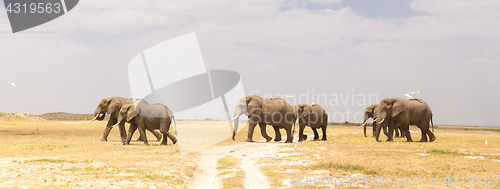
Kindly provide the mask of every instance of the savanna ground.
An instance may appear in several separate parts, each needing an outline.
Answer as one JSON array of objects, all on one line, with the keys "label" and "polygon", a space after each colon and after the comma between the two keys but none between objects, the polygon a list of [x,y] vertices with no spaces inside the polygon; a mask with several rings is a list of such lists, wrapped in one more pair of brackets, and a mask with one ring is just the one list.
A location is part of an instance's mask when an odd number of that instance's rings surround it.
[{"label": "savanna ground", "polygon": [[[254,136],[255,143],[245,143],[247,128],[240,130],[234,142],[230,138],[230,131],[227,121],[177,121],[181,144],[161,146],[148,131],[148,136],[151,146],[145,146],[140,142],[133,142],[128,146],[123,146],[119,138],[118,129],[113,129],[106,142],[100,141],[106,122],[66,121],[51,121],[34,117],[0,116],[0,188],[88,188],[92,187],[103,188],[267,188],[367,187],[384,188],[388,186],[376,186],[376,179],[383,177],[385,184],[389,177],[394,185],[398,178],[407,178],[405,188],[434,188],[428,185],[429,174],[432,178],[438,177],[440,187],[448,186],[453,187],[453,177],[448,185],[444,183],[447,175],[459,175],[456,188],[469,187],[468,175],[477,176],[483,183],[473,187],[499,187],[500,178],[494,179],[493,175],[500,175],[500,128],[489,128],[440,126],[434,130],[438,140],[432,143],[406,143],[398,137],[394,142],[375,142],[370,133],[366,139],[360,126],[331,125],[327,131],[328,141],[310,141],[313,137],[310,127],[305,130],[309,140],[300,143],[264,142],[257,127]],[[302,186],[291,186],[300,178],[308,179],[323,178],[325,174],[333,178],[365,177],[374,180],[373,184],[360,181],[357,186],[350,184],[346,186],[333,184],[328,186],[308,186],[306,182],[301,182]],[[181,137],[185,131],[180,128],[192,128],[192,135]],[[182,149],[198,145],[202,148],[197,151],[187,151]],[[415,133],[411,135],[416,142],[420,139],[420,133]],[[268,126],[267,134],[274,136],[274,130]],[[219,128],[222,133],[215,133],[213,128]],[[210,137],[199,137],[204,133],[209,133]],[[484,185],[485,178],[489,179],[488,186]],[[410,130],[419,131],[415,126]],[[287,137],[282,129],[282,136]],[[421,178],[421,183],[415,183]],[[137,139],[137,132],[133,139]]]}]

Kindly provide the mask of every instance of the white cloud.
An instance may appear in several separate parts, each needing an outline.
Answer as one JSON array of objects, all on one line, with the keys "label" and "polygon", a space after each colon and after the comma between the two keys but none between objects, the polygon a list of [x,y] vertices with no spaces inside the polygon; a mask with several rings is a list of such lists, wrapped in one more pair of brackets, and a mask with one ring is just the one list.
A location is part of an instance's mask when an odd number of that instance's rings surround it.
[{"label": "white cloud", "polygon": [[[448,1],[416,0],[410,5],[414,9],[427,15],[401,18],[369,18],[361,16],[348,7],[328,11],[323,9],[306,9],[308,4],[337,4],[341,1],[314,0],[310,1],[261,0],[257,1],[230,0],[210,1],[130,1],[112,0],[106,1],[90,0],[81,2],[66,15],[36,29],[58,33],[44,36],[0,35],[2,56],[0,64],[13,66],[19,62],[42,61],[48,64],[70,62],[76,65],[89,64],[89,69],[81,65],[82,71],[94,71],[92,67],[98,65],[109,69],[123,66],[125,71],[128,63],[138,52],[162,41],[191,32],[196,32],[205,61],[209,69],[228,69],[237,71],[243,76],[243,83],[248,91],[258,89],[266,93],[302,93],[307,88],[326,93],[350,93],[351,89],[364,93],[376,93],[383,97],[403,95],[409,90],[421,90],[419,97],[426,99],[433,108],[438,123],[495,125],[496,121],[481,115],[499,111],[494,108],[499,102],[481,104],[467,103],[466,108],[459,101],[485,100],[494,86],[498,85],[498,77],[494,71],[499,69],[500,43],[498,32],[500,28],[500,4],[495,2]],[[116,73],[100,76],[108,79],[112,82],[120,82],[121,78],[126,78],[126,73]],[[357,112],[365,107],[325,107],[329,112],[342,111],[347,108]],[[452,99],[446,97],[449,91],[461,91],[461,95]],[[84,112],[95,105],[90,102],[81,106],[77,111]],[[32,56],[20,57],[15,54],[28,48]],[[92,88],[111,90],[122,90],[107,86],[103,84]],[[406,82],[407,77],[416,78],[414,82]],[[58,55],[47,53],[47,49],[56,51]],[[0,18],[0,26],[5,25],[5,19]],[[104,68],[97,73],[107,73]],[[89,80],[93,84],[96,80],[84,77]],[[485,109],[477,112],[473,109]],[[125,82],[121,87],[129,85]],[[16,107],[12,104],[6,107]]]}]

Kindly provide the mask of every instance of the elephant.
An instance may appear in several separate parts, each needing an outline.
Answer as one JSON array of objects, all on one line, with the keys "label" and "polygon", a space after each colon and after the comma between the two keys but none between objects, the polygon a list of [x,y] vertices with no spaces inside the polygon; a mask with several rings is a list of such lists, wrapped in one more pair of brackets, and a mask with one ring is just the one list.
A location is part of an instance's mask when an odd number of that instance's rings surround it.
[{"label": "elephant", "polygon": [[[375,103],[365,108],[364,113],[363,122],[364,132],[364,136],[367,137],[366,132],[366,126],[369,118],[371,118],[375,119],[374,112],[374,110],[377,105],[377,103]],[[373,125],[373,137],[375,136],[376,130],[376,123],[374,120]],[[387,135],[387,133],[386,128],[383,128],[385,134]]]},{"label": "elephant", "polygon": [[233,141],[238,129],[239,117],[244,114],[248,115],[249,121],[248,137],[244,142],[253,142],[252,138],[255,127],[258,123],[262,135],[268,143],[272,138],[267,135],[266,130],[266,125],[272,125],[276,134],[274,141],[281,141],[282,139],[279,130],[281,128],[285,129],[287,133],[287,138],[286,143],[292,143],[293,141],[292,129],[293,121],[293,112],[290,105],[285,100],[280,98],[266,99],[256,95],[248,95],[250,96],[243,97],[238,100],[234,113],[234,117],[231,121],[235,120],[234,122]]},{"label": "elephant", "polygon": [[328,123],[328,115],[324,109],[320,105],[316,104],[311,105],[305,104],[293,104],[292,108],[294,115],[294,121],[298,122],[299,126],[299,142],[307,139],[307,135],[303,135],[303,131],[306,125],[312,129],[314,133],[314,141],[319,140],[319,135],[316,128],[321,128],[323,133],[322,139],[320,140],[327,141],[326,131]]},{"label": "elephant", "polygon": [[174,115],[168,107],[162,104],[158,103],[151,105],[141,99],[136,101],[132,104],[127,104],[121,107],[117,121],[119,122],[116,124],[127,122],[131,124],[128,135],[123,145],[129,145],[131,138],[137,128],[144,138],[144,145],[149,145],[145,131],[146,129],[152,132],[158,128],[163,135],[162,145],[167,145],[167,137],[171,139],[174,145],[177,141],[176,136],[175,136],[168,132],[173,119],[175,127],[175,119]]},{"label": "elephant", "polygon": [[[107,138],[111,130],[113,125],[117,124],[118,115],[121,107],[127,104],[132,104],[132,100],[128,98],[120,97],[109,97],[107,98],[103,98],[100,102],[95,111],[94,116],[95,116],[90,122],[95,120],[102,121],[105,117],[106,113],[110,115],[107,125],[102,136],[101,141],[107,141]],[[125,124],[120,122],[119,126],[122,143],[123,141],[124,143],[127,135],[125,128]],[[153,133],[156,137],[158,141],[161,139],[162,135],[155,131],[151,133]],[[143,137],[138,137],[141,139]]]},{"label": "elephant", "polygon": [[397,123],[401,125],[398,126],[401,127],[404,132],[406,136],[407,142],[413,142],[411,135],[409,131],[409,125],[416,125],[421,129],[422,133],[422,137],[420,142],[428,142],[427,136],[429,136],[429,142],[433,142],[436,138],[434,134],[429,130],[429,121],[433,125],[432,116],[432,112],[428,104],[424,101],[420,99],[406,99],[398,97],[391,98],[386,98],[382,99],[380,103],[376,106],[375,110],[375,114],[377,123],[376,134],[376,141],[379,141],[380,127],[389,127],[388,136],[388,141],[393,141],[392,133]]}]

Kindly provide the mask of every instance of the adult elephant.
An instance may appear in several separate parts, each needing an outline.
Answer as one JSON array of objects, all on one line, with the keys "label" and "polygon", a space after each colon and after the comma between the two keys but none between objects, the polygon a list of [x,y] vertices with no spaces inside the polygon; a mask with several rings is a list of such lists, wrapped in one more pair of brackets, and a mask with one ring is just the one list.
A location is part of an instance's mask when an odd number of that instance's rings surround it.
[{"label": "adult elephant", "polygon": [[313,130],[314,134],[314,140],[319,140],[319,135],[317,131],[318,127],[322,129],[323,135],[321,140],[325,141],[327,140],[326,131],[328,122],[328,116],[326,112],[320,105],[316,104],[311,105],[305,104],[295,104],[291,106],[294,114],[294,120],[298,121],[299,127],[299,142],[307,139],[307,135],[303,135],[303,133],[305,126],[309,126]]},{"label": "adult elephant", "polygon": [[407,142],[413,142],[409,130],[409,125],[416,125],[421,129],[422,133],[422,137],[420,142],[428,142],[427,136],[429,136],[429,142],[433,142],[436,138],[434,134],[429,130],[429,120],[433,128],[432,117],[432,112],[430,108],[426,102],[420,99],[407,99],[396,97],[392,98],[386,98],[382,99],[380,103],[376,106],[375,110],[375,114],[377,123],[376,134],[376,140],[379,141],[380,127],[389,127],[388,138],[387,142],[393,140],[392,136],[396,123],[399,123],[404,132],[406,136]]},{"label": "adult elephant", "polygon": [[285,100],[280,98],[266,99],[256,95],[248,95],[250,96],[243,97],[238,100],[234,113],[234,122],[233,141],[238,129],[239,117],[244,114],[248,115],[249,121],[248,136],[245,142],[253,142],[252,138],[255,127],[258,123],[262,135],[268,143],[272,138],[267,135],[266,130],[266,125],[272,125],[276,134],[275,141],[281,141],[281,134],[278,129],[282,128],[285,129],[287,133],[287,138],[286,143],[292,143],[293,139],[292,131],[293,119],[293,112],[290,105]]},{"label": "adult elephant", "polygon": [[[375,119],[374,112],[375,108],[377,105],[377,103],[375,103],[365,108],[364,113],[363,122],[364,132],[364,136],[367,137],[366,132],[366,126],[369,118],[371,118]],[[373,125],[373,133],[372,131],[373,137],[375,137],[376,129],[376,123],[374,120]],[[387,134],[386,128],[383,128],[384,134],[388,135]]]},{"label": "adult elephant", "polygon": [[[95,120],[102,121],[105,117],[106,113],[110,115],[107,125],[100,140],[103,141],[107,141],[107,138],[112,128],[112,126],[116,124],[121,107],[127,104],[132,104],[132,99],[121,97],[109,97],[107,98],[103,98],[99,103],[95,111],[94,116],[95,116],[90,122]],[[125,122],[118,124],[120,132],[122,142],[125,142],[127,135],[125,127]],[[156,137],[158,141],[161,139],[162,135],[155,131],[151,133],[153,133]],[[138,140],[144,140],[141,135]]]},{"label": "adult elephant", "polygon": [[176,137],[169,132],[170,126],[173,119],[175,124],[175,120],[174,115],[167,106],[158,103],[151,105],[143,100],[139,100],[131,104],[127,104],[121,107],[118,117],[118,124],[122,123],[127,122],[131,124],[128,135],[123,145],[129,145],[132,136],[138,128],[140,133],[144,138],[144,144],[149,145],[145,131],[146,129],[152,132],[158,128],[163,135],[162,145],[167,145],[167,137],[171,139],[174,145],[177,141]]}]

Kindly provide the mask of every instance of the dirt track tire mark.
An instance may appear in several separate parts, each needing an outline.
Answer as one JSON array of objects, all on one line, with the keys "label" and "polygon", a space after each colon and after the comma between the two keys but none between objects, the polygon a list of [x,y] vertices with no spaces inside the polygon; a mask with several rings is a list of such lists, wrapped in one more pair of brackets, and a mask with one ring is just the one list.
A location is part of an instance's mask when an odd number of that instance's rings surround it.
[{"label": "dirt track tire mark", "polygon": [[195,172],[193,178],[194,181],[190,188],[223,188],[223,184],[218,175],[219,171],[217,169],[217,161],[229,154],[237,157],[241,159],[241,163],[238,167],[245,172],[244,188],[269,188],[270,184],[264,174],[260,171],[260,167],[258,164],[258,160],[263,156],[259,151],[272,151],[280,145],[275,143],[243,143],[238,145],[228,146],[218,146],[205,149],[201,151],[196,155],[198,159],[198,171]]}]

